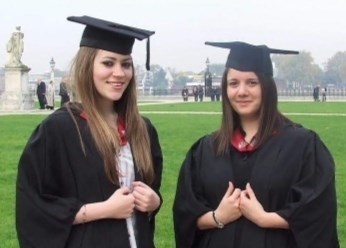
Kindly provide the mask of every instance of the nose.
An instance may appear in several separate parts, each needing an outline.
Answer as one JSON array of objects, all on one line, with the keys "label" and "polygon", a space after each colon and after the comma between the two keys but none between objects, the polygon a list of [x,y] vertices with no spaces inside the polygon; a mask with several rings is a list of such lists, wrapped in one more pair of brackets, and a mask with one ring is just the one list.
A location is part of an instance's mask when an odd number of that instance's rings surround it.
[{"label": "nose", "polygon": [[240,95],[246,95],[248,92],[247,85],[245,83],[241,83],[239,84],[238,93]]},{"label": "nose", "polygon": [[121,64],[118,63],[114,65],[113,71],[112,75],[113,73],[113,76],[118,77],[123,77],[125,74],[124,70],[121,65]]}]

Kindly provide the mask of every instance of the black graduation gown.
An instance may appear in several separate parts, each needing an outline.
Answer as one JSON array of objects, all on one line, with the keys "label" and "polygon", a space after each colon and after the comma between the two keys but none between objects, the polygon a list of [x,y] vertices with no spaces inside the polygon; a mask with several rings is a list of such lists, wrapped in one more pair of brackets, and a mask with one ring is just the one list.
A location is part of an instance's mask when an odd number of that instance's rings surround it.
[{"label": "black graduation gown", "polygon": [[267,212],[275,212],[288,221],[290,230],[261,228],[243,217],[232,223],[228,224],[222,229],[199,230],[196,225],[198,217],[209,211],[215,210],[219,204],[227,189],[229,181],[235,182],[233,167],[235,163],[231,153],[217,157],[213,154],[212,135],[205,136],[195,143],[188,153],[181,167],[173,209],[176,247],[181,248],[197,247],[202,248],[318,248],[334,248],[339,247],[336,226],[336,201],[334,163],[330,153],[316,133],[300,127],[288,126],[274,136],[263,146],[256,151],[254,163],[249,180],[257,198]]},{"label": "black graduation gown", "polygon": [[[67,248],[71,247],[96,248],[119,248],[130,247],[125,219],[105,219],[78,225],[72,225],[76,214],[83,204],[107,200],[118,188],[107,179],[104,169],[103,162],[93,142],[86,120],[76,115],[82,138],[85,145],[86,157],[82,151],[79,137],[74,123],[66,108],[61,108],[46,118],[34,131],[27,144],[20,159],[18,170],[16,201],[16,226],[20,247],[27,248],[31,247],[40,248]],[[138,248],[153,248],[154,217],[158,210],[149,217],[147,213],[136,212],[136,217],[139,243]],[[147,124],[150,138],[155,174],[155,180],[152,187],[160,197],[159,190],[161,182],[162,166],[162,154],[156,130],[149,120],[143,117]],[[143,180],[136,170],[135,180]]]}]

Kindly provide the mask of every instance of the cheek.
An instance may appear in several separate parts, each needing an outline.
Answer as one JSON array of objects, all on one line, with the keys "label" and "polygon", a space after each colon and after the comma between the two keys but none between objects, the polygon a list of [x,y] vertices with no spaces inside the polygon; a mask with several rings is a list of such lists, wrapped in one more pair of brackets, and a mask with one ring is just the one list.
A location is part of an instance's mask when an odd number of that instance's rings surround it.
[{"label": "cheek", "polygon": [[231,89],[233,88],[227,87],[227,98],[228,98],[230,102],[232,102],[232,98],[233,100],[235,94],[234,90]]},{"label": "cheek", "polygon": [[97,91],[100,92],[100,91],[104,85],[106,80],[107,80],[110,74],[111,74],[110,70],[105,69],[104,67],[94,66],[93,75],[93,79],[94,85]]},{"label": "cheek", "polygon": [[132,79],[134,72],[133,74],[133,69],[128,69],[130,70],[126,70],[125,73],[126,76],[129,81]]},{"label": "cheek", "polygon": [[259,102],[261,103],[262,101],[262,95],[261,90],[259,90],[256,92],[256,96]]},{"label": "cheek", "polygon": [[108,77],[112,74],[112,70],[102,67],[99,67],[95,66],[94,69],[93,74],[94,80],[100,80]]}]

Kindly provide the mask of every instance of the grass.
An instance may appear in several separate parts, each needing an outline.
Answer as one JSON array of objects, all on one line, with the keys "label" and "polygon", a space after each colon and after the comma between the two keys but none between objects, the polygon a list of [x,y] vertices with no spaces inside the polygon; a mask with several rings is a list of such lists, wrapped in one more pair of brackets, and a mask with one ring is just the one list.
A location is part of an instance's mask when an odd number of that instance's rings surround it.
[{"label": "grass", "polygon": [[[316,102],[279,102],[278,108],[284,113],[342,113],[346,114],[346,103],[334,102]],[[209,111],[222,112],[221,102],[197,102],[199,103],[191,102],[186,103],[182,102],[180,103],[170,103],[158,105],[144,105],[140,106],[140,110],[143,111],[183,111],[181,112],[187,111],[202,112]]]},{"label": "grass", "polygon": [[[162,188],[164,203],[160,212],[157,217],[156,232],[156,243],[158,248],[174,247],[174,240],[172,218],[172,204],[174,196],[178,171],[188,149],[198,138],[218,128],[220,121],[220,115],[188,114],[153,114],[148,111],[216,111],[221,112],[220,102],[206,102],[198,103],[190,102],[181,104],[168,104],[139,106],[145,116],[149,117],[156,127],[158,131],[164,156],[164,166]],[[15,184],[18,159],[28,138],[35,127],[45,116],[37,115],[21,115],[19,116],[0,116],[0,131],[1,135],[0,146],[0,231],[1,247],[18,247],[16,236],[14,219],[15,199]],[[290,118],[317,132],[328,147],[333,155],[336,165],[336,185],[338,197],[338,228],[340,243],[340,247],[346,247],[346,180],[346,156],[344,152],[344,134],[346,130],[346,116],[298,116],[292,115]],[[346,113],[346,103],[318,103],[280,102],[279,107],[282,112],[287,113],[303,112],[308,113]]]},{"label": "grass", "polygon": [[10,248],[14,247],[18,247],[15,230],[14,220],[15,198],[15,183],[17,171],[17,167],[18,159],[33,129],[45,116],[0,116],[0,131],[1,135],[0,144],[0,217],[0,240],[1,242],[0,247]]}]

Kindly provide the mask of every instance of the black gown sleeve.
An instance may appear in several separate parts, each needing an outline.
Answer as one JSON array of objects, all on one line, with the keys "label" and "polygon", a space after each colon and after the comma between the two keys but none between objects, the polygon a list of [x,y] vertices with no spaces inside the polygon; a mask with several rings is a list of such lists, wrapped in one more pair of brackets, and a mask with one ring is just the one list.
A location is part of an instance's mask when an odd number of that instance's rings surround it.
[{"label": "black gown sleeve", "polygon": [[198,159],[200,156],[196,155],[201,153],[201,140],[198,140],[191,148],[187,154],[185,159],[182,164],[179,174],[175,198],[173,205],[173,215],[175,238],[177,248],[188,248],[193,247],[198,235],[197,221],[198,217],[211,210],[211,209],[203,199],[202,194],[201,183],[199,183],[199,178]]},{"label": "black gown sleeve", "polygon": [[153,190],[157,193],[160,198],[160,206],[154,211],[150,214],[150,224],[153,230],[155,229],[155,216],[159,211],[163,202],[163,199],[161,194],[160,191],[162,176],[163,164],[163,157],[161,148],[157,131],[155,127],[152,124],[149,119],[145,118],[144,119],[146,123],[150,140],[151,152],[154,169],[154,180],[151,186]]},{"label": "black gown sleeve", "polygon": [[[82,205],[74,196],[76,192],[73,175],[66,164],[60,163],[63,155],[63,143],[59,137],[59,132],[50,125],[49,121],[45,121],[36,128],[29,140],[21,156],[18,167],[18,172],[16,188],[16,225],[18,238],[20,247],[25,248],[33,247],[37,248],[44,247],[64,247],[68,238],[76,214]],[[58,185],[65,185],[63,188]]]},{"label": "black gown sleeve", "polygon": [[284,208],[276,212],[281,216],[287,220],[296,242],[297,247],[307,247],[322,248],[324,247],[335,248],[339,247],[336,226],[336,219],[337,209],[335,185],[334,162],[330,153],[318,136],[313,132],[309,132],[309,141],[306,146],[304,153],[303,164],[303,169],[298,179],[291,188],[288,203]]},{"label": "black gown sleeve", "polygon": [[152,182],[152,187],[160,196],[159,188],[160,190],[161,184],[163,165],[163,157],[161,148],[157,131],[155,127],[150,123],[149,123],[148,127],[148,131],[150,139],[151,152],[153,163],[154,169],[154,173],[155,177],[153,183]]}]

